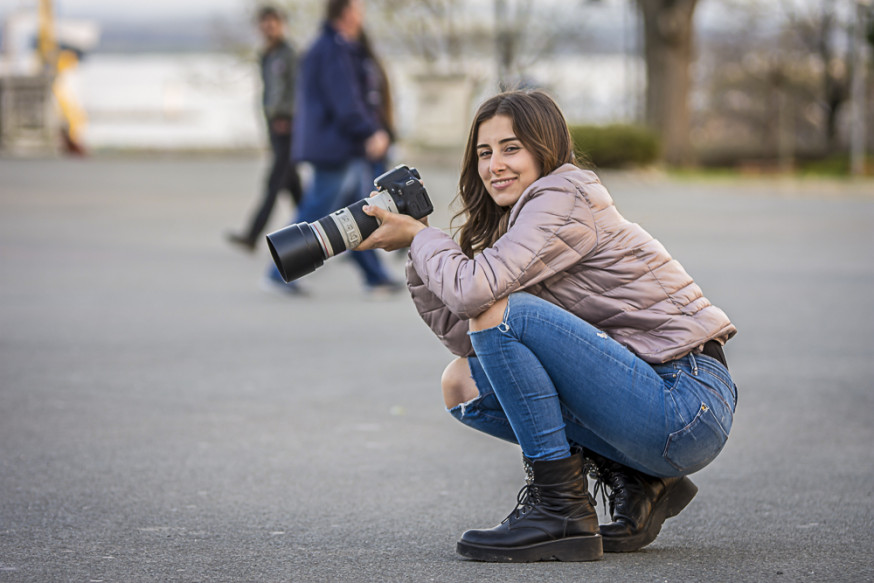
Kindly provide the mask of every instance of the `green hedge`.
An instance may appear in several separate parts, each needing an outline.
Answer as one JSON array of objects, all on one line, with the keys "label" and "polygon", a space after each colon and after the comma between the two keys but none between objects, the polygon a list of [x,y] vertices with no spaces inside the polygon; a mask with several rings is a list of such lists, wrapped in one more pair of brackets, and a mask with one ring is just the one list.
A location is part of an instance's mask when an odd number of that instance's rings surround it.
[{"label": "green hedge", "polygon": [[575,125],[569,127],[577,151],[597,168],[618,168],[650,165],[657,161],[659,156],[659,142],[654,132],[639,126],[615,124],[606,126]]}]

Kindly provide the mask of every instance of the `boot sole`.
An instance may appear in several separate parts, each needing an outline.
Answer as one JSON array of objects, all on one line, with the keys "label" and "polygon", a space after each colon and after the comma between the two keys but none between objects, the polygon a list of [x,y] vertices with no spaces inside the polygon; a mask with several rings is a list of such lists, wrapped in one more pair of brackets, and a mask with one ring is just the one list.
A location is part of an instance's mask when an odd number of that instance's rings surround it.
[{"label": "boot sole", "polygon": [[603,536],[603,550],[610,553],[623,552],[632,552],[640,549],[653,542],[658,535],[665,520],[677,515],[688,505],[698,492],[698,487],[688,478],[684,476],[654,507],[648,522],[640,533],[625,537]]},{"label": "boot sole", "polygon": [[531,545],[507,548],[478,545],[462,541],[457,542],[457,551],[459,555],[474,560],[488,562],[521,562],[558,561],[570,562],[593,561],[603,558],[602,537],[598,534],[584,536],[570,537]]}]

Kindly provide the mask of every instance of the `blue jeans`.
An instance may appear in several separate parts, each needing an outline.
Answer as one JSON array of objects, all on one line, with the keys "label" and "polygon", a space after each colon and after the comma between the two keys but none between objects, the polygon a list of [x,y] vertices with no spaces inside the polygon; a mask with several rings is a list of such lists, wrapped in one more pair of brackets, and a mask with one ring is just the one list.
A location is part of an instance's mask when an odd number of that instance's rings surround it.
[{"label": "blue jeans", "polygon": [[535,460],[554,460],[569,456],[571,445],[578,445],[650,475],[668,477],[688,474],[703,468],[721,452],[730,431],[738,393],[726,367],[707,355],[691,355],[660,365],[650,365],[595,327],[555,305],[527,293],[510,294],[502,323],[496,327],[469,333],[476,355],[467,359],[480,396],[449,411],[464,424],[491,435],[520,444],[525,457]]},{"label": "blue jeans", "polygon": [[[293,223],[317,221],[332,212],[349,205],[368,196],[373,189],[374,170],[370,163],[363,159],[357,159],[338,166],[329,166],[315,165],[312,182],[298,208],[298,213]],[[351,257],[361,270],[368,287],[391,283],[391,279],[384,269],[379,258],[374,250],[351,252]],[[273,265],[268,276],[281,283],[282,280],[277,268]]]}]

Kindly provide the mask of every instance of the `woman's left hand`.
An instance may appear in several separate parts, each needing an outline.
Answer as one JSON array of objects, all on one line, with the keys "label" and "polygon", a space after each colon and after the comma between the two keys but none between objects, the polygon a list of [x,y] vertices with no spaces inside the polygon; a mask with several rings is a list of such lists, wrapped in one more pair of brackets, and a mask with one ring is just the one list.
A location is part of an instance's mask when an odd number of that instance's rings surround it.
[{"label": "woman's left hand", "polygon": [[373,233],[358,246],[355,250],[363,250],[379,248],[390,251],[408,247],[417,233],[427,227],[427,217],[420,221],[407,215],[392,213],[376,206],[365,206],[362,210],[367,214],[378,219],[382,223]]}]

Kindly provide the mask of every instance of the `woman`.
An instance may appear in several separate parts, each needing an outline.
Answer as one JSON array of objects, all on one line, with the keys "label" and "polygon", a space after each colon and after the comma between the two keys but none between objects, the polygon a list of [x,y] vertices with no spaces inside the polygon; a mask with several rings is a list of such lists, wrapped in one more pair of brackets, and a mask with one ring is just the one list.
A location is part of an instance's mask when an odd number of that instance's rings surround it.
[{"label": "woman", "polygon": [[[721,451],[731,427],[737,392],[728,372],[721,346],[737,331],[724,313],[710,303],[678,262],[640,226],[624,220],[594,173],[575,167],[572,142],[563,115],[552,99],[542,92],[508,92],[486,101],[476,114],[465,151],[459,189],[465,220],[457,241],[425,222],[371,208],[365,210],[383,223],[362,246],[391,250],[410,245],[407,283],[422,318],[458,358],[443,373],[442,388],[448,410],[465,425],[521,445],[528,482],[515,509],[498,527],[464,532],[457,546],[461,556],[487,561],[596,560],[607,551],[633,551],[653,541],[665,519],[678,514],[698,491],[687,475],[704,467]],[[585,475],[584,453],[611,488],[611,523],[599,527]]]}]

